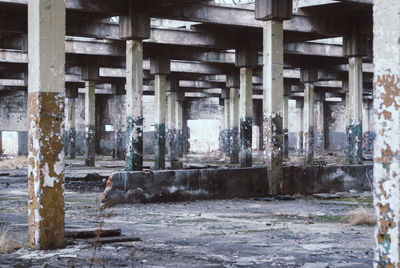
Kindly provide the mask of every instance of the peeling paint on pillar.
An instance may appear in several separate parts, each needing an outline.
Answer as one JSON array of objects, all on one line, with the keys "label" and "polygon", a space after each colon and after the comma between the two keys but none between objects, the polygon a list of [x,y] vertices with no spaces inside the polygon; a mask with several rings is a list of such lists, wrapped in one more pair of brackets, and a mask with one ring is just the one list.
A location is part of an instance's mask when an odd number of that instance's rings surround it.
[{"label": "peeling paint on pillar", "polygon": [[30,92],[28,98],[29,149],[28,162],[29,189],[28,194],[28,208],[29,246],[40,249],[47,249],[64,247],[64,199],[63,195],[64,191],[64,147],[63,140],[64,118],[64,94],[60,93],[46,92]]},{"label": "peeling paint on pillar", "polygon": [[143,169],[143,44],[142,40],[126,40],[126,61],[127,65],[126,82],[126,103],[127,125],[126,154],[126,171],[139,171]]},{"label": "peeling paint on pillar", "polygon": [[64,173],[65,165],[64,161],[65,155],[64,143],[65,73],[65,2],[57,0],[30,0],[28,4],[28,51],[29,62],[28,69],[29,78],[28,95],[28,125],[29,131],[28,148],[28,243],[30,247],[38,249],[50,249],[61,248],[65,246],[64,237]]},{"label": "peeling paint on pillar", "polygon": [[400,231],[400,151],[399,131],[400,127],[400,34],[400,22],[399,18],[400,10],[400,2],[396,0],[386,0],[384,1],[374,1],[373,13],[374,29],[373,27],[374,57],[374,108],[373,119],[376,136],[374,142],[374,204],[377,217],[377,225],[375,231],[375,246],[374,267],[400,267],[400,243],[399,239]]},{"label": "peeling paint on pillar", "polygon": [[392,74],[390,70],[386,70],[386,74],[378,74],[375,80],[374,86],[375,92],[375,106],[376,112],[375,117],[378,134],[375,141],[374,156],[375,163],[374,168],[374,201],[375,207],[378,217],[378,223],[376,233],[377,250],[375,258],[378,267],[397,267],[400,265],[399,258],[399,194],[400,165],[399,142],[396,138],[398,131],[400,116],[400,80],[398,75]]}]

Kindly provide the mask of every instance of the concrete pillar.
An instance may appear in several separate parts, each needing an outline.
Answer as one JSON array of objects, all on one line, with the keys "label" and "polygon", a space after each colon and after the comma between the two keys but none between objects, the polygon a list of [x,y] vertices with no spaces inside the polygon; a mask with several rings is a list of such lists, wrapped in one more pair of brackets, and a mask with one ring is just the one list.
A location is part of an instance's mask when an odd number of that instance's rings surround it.
[{"label": "concrete pillar", "polygon": [[255,19],[266,21],[263,27],[263,104],[264,123],[265,155],[267,169],[268,194],[273,195],[278,194],[280,185],[283,175],[283,98],[284,94],[283,73],[283,21],[292,18],[292,0],[282,0],[278,1],[268,0],[256,0],[255,5]]},{"label": "concrete pillar", "polygon": [[41,249],[48,249],[61,248],[65,246],[64,237],[64,171],[65,167],[64,156],[63,131],[64,127],[65,55],[64,43],[65,39],[65,1],[51,0],[33,0],[28,2],[29,56],[28,118],[29,136],[28,174],[29,178],[28,203],[28,221],[29,233],[28,242],[30,247]]},{"label": "concrete pillar", "polygon": [[126,51],[127,73],[126,82],[127,80],[126,91],[126,113],[127,125],[126,136],[127,134],[126,143],[126,171],[137,171],[142,170],[143,166],[143,44],[142,40],[128,40],[126,43]]},{"label": "concrete pillar", "polygon": [[146,7],[142,6],[143,2],[135,1],[129,1],[128,8],[128,15],[124,16],[120,16],[120,37],[127,40],[126,43],[126,112],[127,128],[126,133],[127,137],[126,142],[126,171],[138,171],[143,169],[143,41],[141,40],[150,38],[150,18],[146,11]]},{"label": "concrete pillar", "polygon": [[349,77],[348,81],[349,89],[349,98],[348,107],[349,119],[347,137],[348,142],[347,146],[348,156],[345,161],[349,164],[358,164],[362,163],[362,105],[363,83],[362,60],[362,56],[368,55],[369,49],[368,35],[363,33],[361,30],[362,28],[359,21],[353,20],[349,26],[349,33],[344,36],[343,41],[343,55],[349,58]]},{"label": "concrete pillar", "polygon": [[230,155],[230,137],[231,133],[230,120],[230,115],[231,111],[230,106],[230,89],[228,88],[224,88],[221,92],[221,97],[223,100],[223,116],[222,114],[223,120],[221,135],[222,141],[222,146],[224,157],[229,157]]},{"label": "concrete pillar", "polygon": [[240,90],[239,113],[240,127],[239,125],[240,135],[240,150],[239,154],[240,164],[241,167],[252,167],[252,128],[253,104],[252,97],[253,93],[252,84],[252,80],[253,68],[258,65],[258,54],[256,50],[246,48],[236,50],[235,63],[236,67],[240,67]]},{"label": "concrete pillar", "polygon": [[74,88],[68,87],[70,88],[66,88],[65,103],[66,120],[65,124],[66,134],[67,139],[64,140],[68,143],[65,145],[67,149],[66,151],[69,158],[76,158],[75,144],[76,128],[75,130],[76,121],[75,123],[76,117],[75,104],[75,100],[78,96],[78,88]]},{"label": "concrete pillar", "polygon": [[95,166],[95,156],[96,152],[95,147],[96,149],[95,141],[96,143],[95,134],[95,129],[96,113],[95,106],[96,108],[95,99],[95,81],[86,81],[85,84],[85,166]]},{"label": "concrete pillar", "polygon": [[284,101],[283,66],[283,21],[267,20],[263,29],[263,37],[264,41],[263,48],[264,61],[263,76],[263,88],[264,92],[263,97],[265,151],[266,162],[268,173],[267,181],[270,196],[278,194],[280,182],[283,176],[283,143],[284,139],[283,122],[284,109],[283,105]]},{"label": "concrete pillar", "polygon": [[0,129],[0,157],[3,153],[2,140],[2,132]]},{"label": "concrete pillar", "polygon": [[155,154],[154,169],[158,170],[165,169],[166,144],[165,129],[166,102],[166,85],[167,87],[166,75],[170,73],[170,60],[163,58],[157,58],[155,59],[151,59],[151,74],[153,74],[155,78],[154,82],[155,98],[155,144],[154,148],[155,150]]},{"label": "concrete pillar", "polygon": [[183,155],[183,108],[185,97],[184,91],[177,91],[177,93],[176,98],[177,96],[176,105],[176,143],[178,158],[182,157]]},{"label": "concrete pillar", "polygon": [[240,105],[239,109],[240,113],[240,128],[239,126],[240,134],[240,153],[239,151],[240,165],[242,167],[251,167],[252,163],[252,116],[253,112],[252,101],[252,68],[242,67],[240,70]]},{"label": "concrete pillar", "polygon": [[304,138],[305,160],[306,164],[311,164],[313,160],[314,156],[314,83],[304,83],[305,88],[304,91]]},{"label": "concrete pillar", "polygon": [[317,79],[318,74],[316,70],[312,68],[308,67],[301,70],[301,80],[304,84],[304,138],[305,160],[305,164],[311,164],[313,160],[314,156],[314,111],[314,83]]},{"label": "concrete pillar", "polygon": [[316,123],[315,130],[316,128],[315,138],[316,136],[315,151],[316,155],[321,156],[325,155],[324,154],[325,148],[325,136],[324,129],[325,131],[324,112],[325,92],[317,92],[317,94],[315,94],[316,106]]},{"label": "concrete pillar", "polygon": [[347,164],[358,164],[362,163],[362,57],[349,57],[349,96],[348,105],[347,109],[349,114],[348,129],[347,133],[348,137],[348,150],[349,154],[346,160]]},{"label": "concrete pillar", "polygon": [[229,135],[229,150],[228,148],[230,159],[230,164],[239,164],[239,92],[238,88],[240,87],[240,76],[238,72],[234,72],[227,75],[226,78],[226,87],[229,88],[229,95],[229,128],[230,126]]},{"label": "concrete pillar", "polygon": [[125,92],[125,84],[121,83],[115,83],[113,84],[112,84],[114,96],[113,97],[114,106],[113,113],[113,120],[114,136],[114,140],[113,159],[117,159],[120,160],[124,159],[124,153],[125,149],[123,148],[122,139],[123,141],[122,128],[122,124],[123,120],[122,111],[121,109],[123,105],[123,101],[121,97]]},{"label": "concrete pillar", "polygon": [[166,108],[165,110],[166,102],[166,74],[156,74],[155,77],[155,128],[155,156],[154,169],[158,170],[161,169],[165,169],[165,151],[166,147],[165,128],[165,116]]},{"label": "concrete pillar", "polygon": [[69,128],[67,129],[68,141],[68,157],[70,158],[74,158],[76,157],[75,146],[75,137],[76,133],[75,124],[75,98],[66,98],[66,106],[67,104],[69,106],[68,110],[67,119],[69,123]]},{"label": "concrete pillar", "polygon": [[304,145],[303,141],[304,137],[304,99],[296,99],[296,107],[298,110],[298,124],[299,129],[297,135],[297,150],[299,154],[303,154],[304,152]]},{"label": "concrete pillar", "polygon": [[230,163],[233,164],[239,164],[239,89],[237,88],[230,88],[230,128],[231,126],[230,135],[230,142],[229,140],[230,148]]},{"label": "concrete pillar", "polygon": [[373,25],[374,69],[374,107],[373,122],[376,135],[374,146],[374,203],[377,219],[377,223],[375,231],[375,248],[374,267],[400,267],[400,204],[399,200],[400,192],[400,136],[399,132],[400,126],[400,46],[399,42],[400,36],[400,22],[399,18],[400,10],[400,2],[396,0],[386,0],[384,1],[374,1],[373,14],[374,27]]},{"label": "concrete pillar", "polygon": [[289,98],[286,94],[283,98],[283,155],[284,159],[287,159],[289,155],[289,133],[288,129],[289,123],[289,115],[288,102]]},{"label": "concrete pillar", "polygon": [[168,104],[168,125],[167,123],[168,129],[168,158],[171,165],[171,169],[181,169],[183,168],[182,164],[179,160],[178,154],[177,139],[177,131],[176,127],[177,123],[177,115],[176,117],[177,109],[177,91],[179,87],[179,80],[174,79],[170,79],[169,84],[169,91],[167,92]]}]

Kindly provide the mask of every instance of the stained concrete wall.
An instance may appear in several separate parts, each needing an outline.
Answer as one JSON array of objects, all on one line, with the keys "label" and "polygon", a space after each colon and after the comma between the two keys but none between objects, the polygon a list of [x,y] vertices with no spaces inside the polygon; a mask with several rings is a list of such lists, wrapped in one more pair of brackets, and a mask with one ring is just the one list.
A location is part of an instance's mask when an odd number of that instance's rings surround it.
[{"label": "stained concrete wall", "polygon": [[[263,167],[254,167],[252,168],[229,168],[193,170],[152,171],[140,172],[118,172],[112,175],[112,189],[108,191],[104,202],[109,202],[110,204],[148,202],[163,202],[205,199],[264,197],[268,191],[266,182],[267,174],[267,169]],[[280,194],[301,194],[328,193],[332,191],[346,191],[350,190],[369,191],[372,184],[372,165],[357,165],[353,166],[288,166],[284,167],[284,179],[281,183]]]}]

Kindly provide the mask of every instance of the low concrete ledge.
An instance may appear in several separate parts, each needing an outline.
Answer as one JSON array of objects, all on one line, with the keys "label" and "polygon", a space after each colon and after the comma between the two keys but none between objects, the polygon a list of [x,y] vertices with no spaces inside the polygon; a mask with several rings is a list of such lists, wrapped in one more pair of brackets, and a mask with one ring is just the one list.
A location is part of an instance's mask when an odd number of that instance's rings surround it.
[{"label": "low concrete ledge", "polygon": [[[267,169],[263,167],[255,167],[251,168],[229,168],[207,169],[151,171],[135,172],[118,172],[111,176],[112,186],[106,189],[103,202],[107,202],[111,205],[126,203],[169,202],[205,199],[216,199],[245,198],[266,196],[267,190]],[[304,167],[296,166],[284,166],[284,178],[280,184],[282,194],[309,194],[336,191],[347,191],[351,189],[362,191],[370,190],[370,183],[372,179],[372,165],[358,165],[354,166],[308,166]]]},{"label": "low concrete ledge", "polygon": [[373,167],[372,163],[367,165],[358,165],[324,166],[290,166],[284,167],[284,172],[283,191],[287,194],[312,194],[319,193],[340,192],[352,190],[361,191],[371,191],[373,176],[372,177]]}]

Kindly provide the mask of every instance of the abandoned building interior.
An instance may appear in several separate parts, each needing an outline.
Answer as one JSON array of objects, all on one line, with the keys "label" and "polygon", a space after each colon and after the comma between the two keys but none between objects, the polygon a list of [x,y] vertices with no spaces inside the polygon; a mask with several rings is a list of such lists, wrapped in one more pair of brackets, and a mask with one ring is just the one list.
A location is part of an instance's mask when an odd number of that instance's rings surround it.
[{"label": "abandoned building interior", "polygon": [[[400,267],[400,0],[57,0],[0,0],[0,254],[0,267],[333,267]],[[364,216],[359,224],[352,222]]]}]

